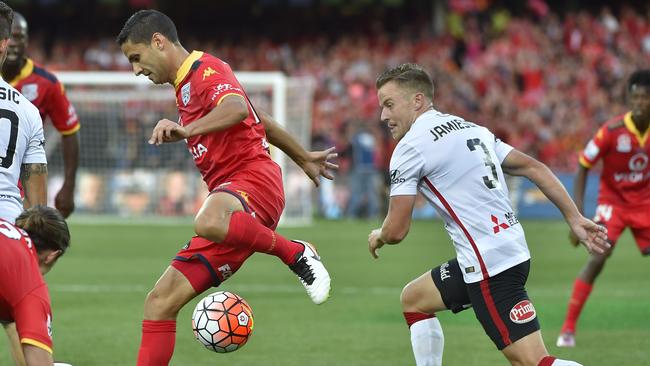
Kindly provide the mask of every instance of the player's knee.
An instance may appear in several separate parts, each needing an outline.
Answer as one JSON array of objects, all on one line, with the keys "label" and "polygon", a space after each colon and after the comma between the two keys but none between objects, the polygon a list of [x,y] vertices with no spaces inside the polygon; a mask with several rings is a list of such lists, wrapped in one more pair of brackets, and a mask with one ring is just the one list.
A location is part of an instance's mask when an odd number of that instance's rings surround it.
[{"label": "player's knee", "polygon": [[155,288],[149,292],[146,298],[144,307],[145,319],[150,320],[163,320],[173,318],[175,318],[180,308],[173,302],[171,296],[170,296]]},{"label": "player's knee", "polygon": [[410,283],[403,287],[400,297],[400,301],[404,312],[418,312],[417,305],[419,298],[418,292],[416,288],[413,284],[414,283]]}]

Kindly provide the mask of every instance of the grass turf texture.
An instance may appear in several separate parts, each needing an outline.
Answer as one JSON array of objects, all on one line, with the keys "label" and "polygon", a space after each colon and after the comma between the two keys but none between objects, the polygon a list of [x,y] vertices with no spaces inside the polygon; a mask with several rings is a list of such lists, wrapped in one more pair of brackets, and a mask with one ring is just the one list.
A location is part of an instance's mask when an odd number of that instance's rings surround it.
[{"label": "grass turf texture", "polygon": [[[313,305],[293,274],[277,258],[256,254],[242,268],[219,288],[242,295],[251,305],[256,320],[252,337],[242,350],[224,356],[206,350],[192,337],[191,312],[198,299],[186,306],[179,316],[175,354],[171,365],[324,365],[413,365],[409,334],[401,314],[399,296],[402,287],[410,280],[453,256],[453,249],[440,222],[415,222],[408,237],[401,245],[381,248],[379,260],[372,260],[367,250],[367,235],[379,222],[318,222],[309,228],[283,228],[279,231],[288,237],[308,240],[316,243],[332,276],[333,289],[330,301],[320,306]],[[71,249],[47,277],[53,302],[55,358],[78,366],[134,365],[140,338],[143,299],[172,257],[191,235],[191,225],[93,225],[77,223],[73,220],[71,227],[73,242]],[[625,233],[594,289],[579,324],[578,347],[574,349],[557,349],[555,345],[574,278],[588,256],[583,249],[574,249],[567,242],[567,228],[563,223],[548,221],[523,221],[534,260],[527,287],[538,312],[546,344],[551,354],[588,365],[642,365],[650,359],[650,328],[648,318],[650,303],[650,264],[639,254],[629,232]],[[457,315],[447,312],[439,314],[445,335],[444,365],[506,365],[505,358],[495,349],[470,310]],[[0,365],[11,364],[5,339],[0,338]]]}]

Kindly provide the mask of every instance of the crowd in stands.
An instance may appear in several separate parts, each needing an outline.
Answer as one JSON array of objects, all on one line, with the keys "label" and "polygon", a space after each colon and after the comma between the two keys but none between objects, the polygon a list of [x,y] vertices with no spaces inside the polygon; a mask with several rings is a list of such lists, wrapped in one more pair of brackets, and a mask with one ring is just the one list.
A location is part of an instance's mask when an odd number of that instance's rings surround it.
[{"label": "crowd in stands", "polygon": [[[379,121],[379,111],[374,84],[376,76],[386,68],[405,62],[418,62],[431,72],[436,87],[434,104],[437,109],[462,116],[490,128],[511,145],[540,159],[557,171],[574,172],[577,164],[577,152],[600,124],[618,114],[625,112],[624,87],[628,75],[637,68],[647,68],[650,63],[650,15],[624,6],[615,13],[605,7],[598,13],[584,11],[556,14],[540,1],[531,1],[530,11],[525,15],[513,16],[506,9],[492,8],[476,10],[453,9],[447,16],[446,31],[436,34],[430,25],[406,26],[398,35],[381,31],[350,34],[332,39],[327,36],[289,39],[276,43],[262,36],[233,43],[224,36],[202,41],[180,34],[187,49],[198,49],[210,52],[230,63],[234,70],[249,71],[281,70],[292,76],[307,76],[317,80],[313,113],[313,140],[319,146],[335,144],[342,153],[343,174],[350,169],[353,161],[352,135],[359,129],[370,133],[375,140],[374,164],[378,171],[386,171],[392,145]],[[37,37],[31,41],[29,53],[35,59],[55,70],[129,70],[130,66],[112,39],[73,42],[56,41],[47,55]]]}]

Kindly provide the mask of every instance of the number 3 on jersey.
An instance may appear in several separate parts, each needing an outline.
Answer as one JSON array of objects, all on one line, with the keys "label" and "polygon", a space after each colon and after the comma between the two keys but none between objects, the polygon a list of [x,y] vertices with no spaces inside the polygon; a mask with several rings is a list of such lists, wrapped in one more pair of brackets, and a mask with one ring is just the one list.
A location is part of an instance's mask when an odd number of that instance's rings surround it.
[{"label": "number 3 on jersey", "polygon": [[492,160],[488,150],[484,143],[478,138],[472,139],[467,139],[467,146],[470,151],[476,151],[476,147],[477,145],[481,147],[484,154],[484,164],[488,169],[491,174],[491,177],[487,176],[483,176],[483,181],[486,186],[490,189],[500,188],[500,185],[497,174],[496,167]]}]

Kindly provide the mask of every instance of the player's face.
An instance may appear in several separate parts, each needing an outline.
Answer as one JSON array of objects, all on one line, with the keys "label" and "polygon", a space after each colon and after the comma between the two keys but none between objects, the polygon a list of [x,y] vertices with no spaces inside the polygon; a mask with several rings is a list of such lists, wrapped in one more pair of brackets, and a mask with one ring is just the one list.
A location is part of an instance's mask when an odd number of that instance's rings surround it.
[{"label": "player's face", "polygon": [[418,115],[417,110],[418,105],[416,103],[414,93],[399,87],[396,82],[390,81],[382,86],[378,91],[378,97],[381,109],[381,120],[387,124],[393,138],[397,141],[401,140],[408,131]]},{"label": "player's face", "polygon": [[162,84],[170,82],[168,75],[164,67],[165,63],[165,59],[163,53],[150,45],[142,43],[134,43],[127,41],[121,45],[122,51],[132,65],[134,73],[137,75],[146,75],[154,84]]},{"label": "player's face", "polygon": [[632,115],[635,122],[648,122],[650,119],[650,87],[639,86],[637,85],[632,85],[629,95],[629,99]]},{"label": "player's face", "polygon": [[11,29],[12,33],[7,51],[7,57],[5,62],[11,64],[20,63],[25,56],[25,51],[27,46],[28,38],[27,29],[26,25],[22,22],[18,21],[14,21]]}]

